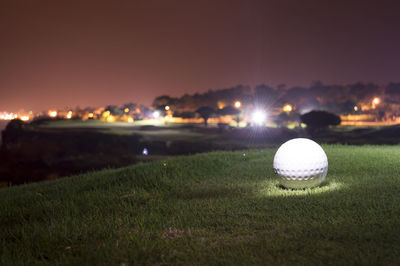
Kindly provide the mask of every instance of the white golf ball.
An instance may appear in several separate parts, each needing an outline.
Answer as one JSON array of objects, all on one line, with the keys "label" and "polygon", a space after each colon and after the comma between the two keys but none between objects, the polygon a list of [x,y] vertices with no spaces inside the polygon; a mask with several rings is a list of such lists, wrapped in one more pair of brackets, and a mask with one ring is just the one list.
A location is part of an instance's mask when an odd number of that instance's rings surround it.
[{"label": "white golf ball", "polygon": [[328,166],[328,160],[326,154],[319,144],[309,139],[303,138],[297,138],[288,141],[281,145],[275,155],[273,164],[274,172],[281,177],[280,181],[283,186],[287,188],[296,189],[310,188],[311,187],[317,186],[323,182],[327,174]]}]

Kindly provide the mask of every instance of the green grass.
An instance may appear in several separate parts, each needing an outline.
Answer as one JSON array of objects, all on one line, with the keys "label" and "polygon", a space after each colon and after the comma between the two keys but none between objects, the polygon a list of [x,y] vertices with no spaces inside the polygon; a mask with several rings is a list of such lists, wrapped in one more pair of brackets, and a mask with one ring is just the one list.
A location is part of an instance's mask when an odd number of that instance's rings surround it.
[{"label": "green grass", "polygon": [[[176,125],[170,124],[166,125],[162,122],[153,120],[137,121],[135,123],[117,122],[110,123],[97,120],[88,120],[84,121],[78,120],[59,120],[48,122],[36,128],[36,130],[45,129],[62,129],[66,130],[77,129],[93,129],[103,133],[121,135],[126,135],[137,134],[142,136],[143,140],[156,141],[165,141],[184,140],[201,139],[203,140],[214,139],[217,137],[213,134],[207,134],[195,132],[193,130],[180,128]],[[158,127],[157,130],[147,129],[142,129],[141,126],[145,126],[147,125],[153,125]]]},{"label": "green grass", "polygon": [[38,264],[79,265],[185,264],[203,265],[302,264],[308,265],[323,264],[350,265],[354,264],[387,265],[400,264],[400,146],[323,146],[329,158],[329,169],[326,183],[317,188],[297,191],[281,189],[271,167],[275,150],[271,149],[240,152],[218,152],[171,159],[167,161],[158,161],[115,170],[105,170],[55,181],[8,188],[0,190],[0,265]]}]

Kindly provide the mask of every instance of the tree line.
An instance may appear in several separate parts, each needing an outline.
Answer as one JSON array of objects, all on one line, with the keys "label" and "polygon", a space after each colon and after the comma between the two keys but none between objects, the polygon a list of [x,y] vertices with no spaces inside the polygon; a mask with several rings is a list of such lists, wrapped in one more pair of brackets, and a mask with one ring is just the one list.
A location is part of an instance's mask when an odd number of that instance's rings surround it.
[{"label": "tree line", "polygon": [[313,110],[326,110],[334,113],[347,114],[355,112],[355,106],[365,106],[369,105],[374,97],[380,97],[385,104],[399,105],[400,101],[400,83],[391,83],[386,86],[381,86],[374,83],[364,83],[360,82],[346,85],[328,85],[321,82],[314,82],[308,87],[295,86],[288,88],[284,85],[280,85],[275,87],[263,84],[253,87],[239,85],[234,87],[217,90],[210,90],[204,93],[196,93],[192,95],[186,94],[180,97],[172,97],[168,95],[162,95],[155,98],[153,102],[153,107],[162,110],[165,106],[169,106],[176,113],[184,114],[194,112],[200,108],[206,106],[215,109],[221,109],[227,106],[232,106],[235,101],[240,101],[243,106],[263,108],[280,108],[285,104],[290,104],[295,107],[298,112],[303,113]]}]

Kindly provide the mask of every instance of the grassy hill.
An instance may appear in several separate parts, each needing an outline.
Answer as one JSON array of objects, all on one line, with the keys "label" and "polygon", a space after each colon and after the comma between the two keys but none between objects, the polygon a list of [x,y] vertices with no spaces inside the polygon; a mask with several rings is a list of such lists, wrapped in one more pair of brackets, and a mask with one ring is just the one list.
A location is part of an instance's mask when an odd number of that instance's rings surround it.
[{"label": "grassy hill", "polygon": [[225,264],[342,264],[400,264],[400,148],[396,146],[352,146],[330,145],[324,147],[329,159],[327,182],[318,188],[296,191],[281,189],[271,167],[275,149],[254,150],[239,152],[216,152],[152,162],[114,170],[105,170],[53,181],[8,188],[0,190],[0,265],[38,264],[83,265],[182,264],[206,265]]}]

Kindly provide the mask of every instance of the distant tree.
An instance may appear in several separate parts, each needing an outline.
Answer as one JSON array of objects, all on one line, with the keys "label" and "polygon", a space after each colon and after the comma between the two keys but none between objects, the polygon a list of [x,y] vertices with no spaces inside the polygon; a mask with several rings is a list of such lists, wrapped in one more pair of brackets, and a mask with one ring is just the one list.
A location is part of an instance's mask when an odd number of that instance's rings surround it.
[{"label": "distant tree", "polygon": [[340,117],[335,114],[324,111],[311,111],[311,112],[304,114],[300,117],[302,122],[307,125],[307,129],[309,132],[311,136],[313,136],[317,133],[324,129],[329,127],[330,126],[334,126],[338,125],[342,122],[341,121]]},{"label": "distant tree", "polygon": [[183,118],[188,118],[186,119],[193,118],[195,117],[195,113],[193,112],[185,112],[181,114],[182,119]]},{"label": "distant tree", "polygon": [[188,118],[195,118],[196,113],[192,112],[185,112],[179,113],[181,112],[175,112],[173,115],[173,117]]},{"label": "distant tree", "polygon": [[229,115],[238,115],[240,113],[240,109],[239,111],[238,109],[231,106],[228,106],[224,107],[225,108],[219,110],[218,113],[218,114],[222,116]]},{"label": "distant tree", "polygon": [[306,113],[311,111],[314,110],[319,110],[324,109],[323,106],[321,106],[318,100],[314,98],[309,98],[311,99],[302,99],[302,100],[301,104],[297,105],[297,110],[298,110],[302,113]]},{"label": "distant tree", "polygon": [[355,113],[354,107],[358,104],[351,100],[349,100],[338,104],[336,104],[338,111],[339,112],[343,114]]},{"label": "distant tree", "polygon": [[377,116],[379,117],[377,117],[378,121],[380,121],[384,120],[386,112],[384,111],[379,111]]},{"label": "distant tree", "polygon": [[393,95],[400,95],[400,83],[390,83],[386,88],[386,94]]},{"label": "distant tree", "polygon": [[286,112],[282,112],[276,117],[275,122],[278,126],[281,126],[289,122],[290,118],[288,114]]},{"label": "distant tree", "polygon": [[294,111],[293,111],[289,113],[285,112],[282,112],[276,117],[275,122],[278,126],[284,126],[282,125],[287,124],[290,122],[295,122],[299,123],[299,127],[300,125],[300,118],[298,113]]},{"label": "distant tree", "polygon": [[214,97],[214,102],[217,103],[218,101],[222,101],[228,105],[233,104],[236,100],[240,100],[241,101],[245,100],[247,93],[251,92],[250,91],[250,88],[242,85],[237,85],[237,86],[220,90],[215,91],[210,95],[213,99]]},{"label": "distant tree", "polygon": [[[386,103],[393,103],[397,105],[400,101],[400,83],[390,83],[386,88],[385,94],[387,96],[385,100]],[[392,109],[394,108],[389,108]]]},{"label": "distant tree", "polygon": [[278,92],[271,87],[270,87],[266,85],[263,84],[259,85],[254,88],[253,103],[255,106],[259,106],[260,108],[273,106],[277,101],[278,96]]},{"label": "distant tree", "polygon": [[197,112],[204,120],[204,125],[207,126],[208,124],[208,120],[211,116],[211,115],[215,113],[215,110],[212,108],[208,106],[202,106],[196,110],[196,114]]},{"label": "distant tree", "polygon": [[5,129],[5,130],[10,131],[18,131],[23,130],[26,124],[22,120],[18,119],[12,119],[7,125]]},{"label": "distant tree", "polygon": [[139,106],[135,103],[127,103],[123,105],[122,110],[126,111],[125,110],[127,107],[129,110],[129,112],[132,112]]},{"label": "distant tree", "polygon": [[227,106],[222,109],[218,110],[218,113],[220,116],[231,115],[236,122],[238,126],[239,125],[240,119],[240,113],[241,113],[239,109],[235,108],[232,106]]},{"label": "distant tree", "polygon": [[338,111],[330,109],[335,109],[335,105],[339,103],[344,102],[348,100],[348,91],[349,91],[348,87],[340,85],[326,85],[319,81],[314,81],[309,89],[310,94],[316,99],[318,100],[319,104],[329,110],[334,111]]},{"label": "distant tree", "polygon": [[105,111],[109,111],[111,115],[119,116],[123,115],[124,112],[123,109],[117,106],[111,105],[110,105],[105,108]]},{"label": "distant tree", "polygon": [[171,97],[167,95],[163,95],[155,98],[152,105],[155,109],[160,110],[164,110],[165,106],[169,106],[175,109],[175,107],[177,104],[179,100],[176,98]]},{"label": "distant tree", "polygon": [[[384,109],[384,103],[396,105],[400,100],[400,83],[390,83],[386,88],[386,98],[384,94],[384,88],[372,83],[357,83],[346,85],[328,85],[318,81],[315,81],[307,87],[296,86],[289,88],[282,84],[275,89],[265,84],[258,85],[252,89],[248,86],[239,85],[234,87],[215,90],[210,90],[204,93],[186,94],[178,98],[174,98],[167,95],[163,95],[154,99],[153,104],[153,108],[162,111],[168,105],[172,111],[181,113],[188,112],[193,112],[202,107],[206,106],[214,108],[232,105],[236,101],[241,101],[243,110],[253,107],[266,108],[280,108],[286,103],[296,106],[296,110],[303,113],[313,110],[326,110],[330,112],[344,114],[352,113],[354,110],[354,106],[370,105],[373,98],[378,97],[382,98],[382,102],[376,109]],[[393,109],[393,105],[389,108]]]},{"label": "distant tree", "polygon": [[381,93],[380,87],[378,85],[371,83],[366,84],[359,82],[354,84],[349,85],[349,93],[348,97],[357,102],[363,102],[368,103],[375,97]]},{"label": "distant tree", "polygon": [[295,106],[300,110],[307,109],[311,107],[313,107],[311,110],[316,108],[309,102],[313,100],[319,104],[315,99],[315,97],[309,89],[302,87],[293,87],[289,89],[281,96],[281,101],[285,103],[289,103],[294,106]]},{"label": "distant tree", "polygon": [[[216,90],[210,90],[204,93],[196,93],[192,95],[186,94],[176,100],[176,109],[180,112],[190,112],[198,109],[203,106],[207,106],[215,108],[218,106],[218,101],[227,104],[227,105],[232,104],[237,100],[239,100],[243,103],[251,102],[247,98],[251,98],[250,91],[250,87],[246,86],[238,85],[238,86]],[[158,100],[164,100],[167,98],[162,98]]]}]

